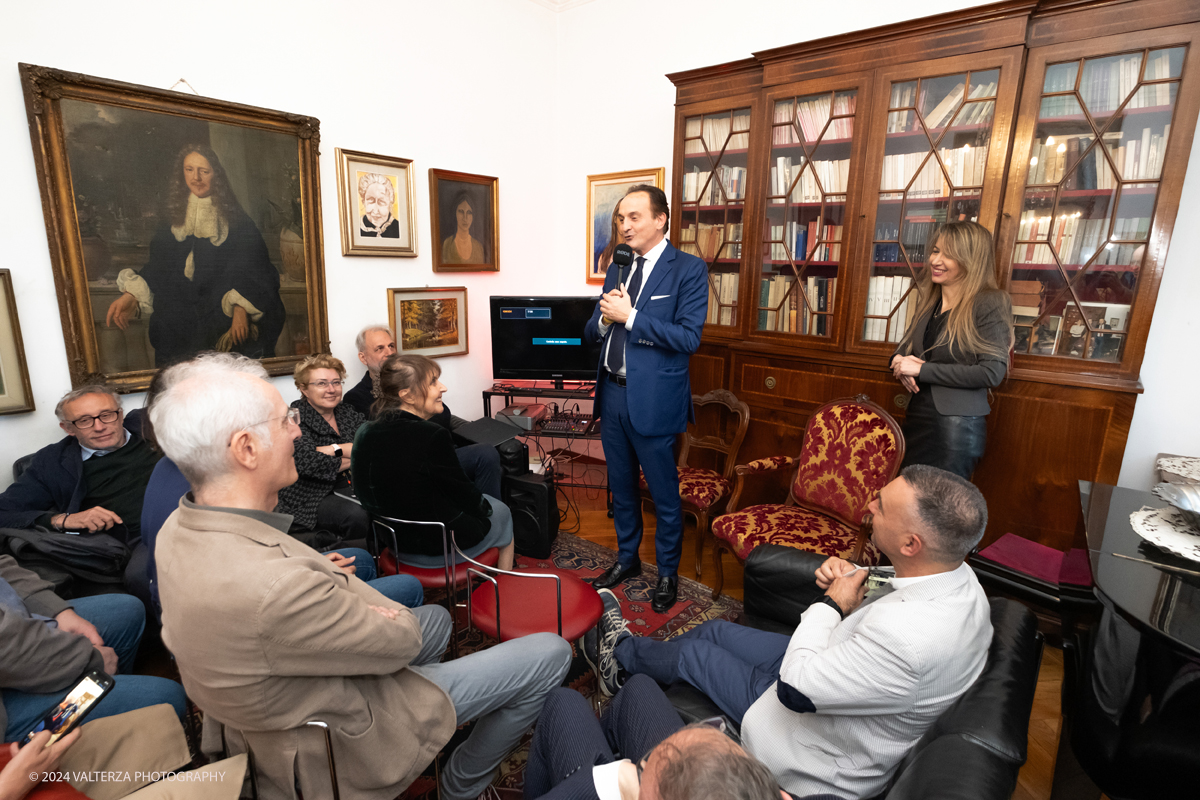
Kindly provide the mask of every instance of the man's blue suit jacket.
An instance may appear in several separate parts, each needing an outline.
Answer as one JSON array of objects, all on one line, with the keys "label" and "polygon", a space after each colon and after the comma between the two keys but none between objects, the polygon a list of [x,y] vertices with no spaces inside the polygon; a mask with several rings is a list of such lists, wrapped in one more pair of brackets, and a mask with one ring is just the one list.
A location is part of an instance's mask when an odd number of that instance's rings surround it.
[{"label": "man's blue suit jacket", "polygon": [[[690,356],[698,349],[707,312],[708,298],[707,267],[700,258],[681,252],[668,243],[652,271],[649,280],[641,287],[635,306],[637,312],[632,330],[627,334],[625,355],[629,414],[635,430],[646,437],[681,433],[694,418],[688,369]],[[590,343],[601,340],[598,323],[602,314],[598,302],[583,334]],[[615,288],[619,279],[619,268],[615,264],[609,268],[603,289],[606,294]],[[601,419],[603,389],[598,386],[593,414]],[[607,378],[602,348],[597,380],[601,382]],[[605,338],[611,336],[616,325],[609,325]]]}]

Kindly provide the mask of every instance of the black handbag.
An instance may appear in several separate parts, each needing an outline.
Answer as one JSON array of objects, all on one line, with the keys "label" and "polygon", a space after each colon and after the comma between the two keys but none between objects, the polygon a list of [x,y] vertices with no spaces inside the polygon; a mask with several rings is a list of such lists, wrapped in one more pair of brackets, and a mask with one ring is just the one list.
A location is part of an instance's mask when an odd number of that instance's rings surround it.
[{"label": "black handbag", "polygon": [[58,585],[62,582],[62,572],[96,583],[109,584],[121,584],[125,567],[131,555],[129,548],[114,537],[104,533],[70,534],[36,527],[24,529],[0,529],[0,547],[14,557],[19,565]]}]

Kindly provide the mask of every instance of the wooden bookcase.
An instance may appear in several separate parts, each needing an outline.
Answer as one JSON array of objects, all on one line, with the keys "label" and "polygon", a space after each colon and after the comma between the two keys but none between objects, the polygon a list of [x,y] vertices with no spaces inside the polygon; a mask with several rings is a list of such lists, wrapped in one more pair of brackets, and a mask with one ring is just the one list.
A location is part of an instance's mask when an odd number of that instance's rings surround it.
[{"label": "wooden bookcase", "polygon": [[693,392],[727,387],[751,405],[753,418],[740,460],[797,450],[809,412],[831,399],[864,392],[902,419],[908,395],[891,377],[886,363],[917,305],[915,282],[929,234],[946,219],[974,219],[996,236],[998,281],[1012,293],[1017,336],[1012,371],[993,396],[988,451],[973,477],[990,502],[989,542],[1010,531],[1064,550],[1077,542],[1078,479],[1116,483],[1137,395],[1140,369],[1200,104],[1200,0],[1014,0],[753,54],[742,61],[670,75],[677,88],[672,240],[710,264],[710,315],[700,350],[692,360]]}]

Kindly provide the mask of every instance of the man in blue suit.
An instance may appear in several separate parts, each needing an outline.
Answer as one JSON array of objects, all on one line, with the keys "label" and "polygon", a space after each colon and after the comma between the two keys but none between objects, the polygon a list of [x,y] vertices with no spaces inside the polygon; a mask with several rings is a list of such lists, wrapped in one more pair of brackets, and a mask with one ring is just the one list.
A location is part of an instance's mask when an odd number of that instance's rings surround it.
[{"label": "man in blue suit", "polygon": [[642,572],[638,553],[643,531],[639,485],[639,466],[644,474],[657,512],[656,553],[659,578],[652,599],[652,609],[661,614],[676,603],[678,567],[682,546],[682,511],[674,449],[675,439],[694,418],[688,369],[689,358],[698,348],[707,311],[707,270],[703,260],[676,250],[665,238],[669,225],[669,209],[665,193],[656,187],[641,184],[630,189],[618,205],[618,221],[622,235],[637,257],[622,285],[619,266],[609,267],[602,296],[583,333],[590,342],[602,341],[594,413],[603,420],[601,434],[608,471],[619,548],[617,562],[592,583],[599,589],[610,588]]}]

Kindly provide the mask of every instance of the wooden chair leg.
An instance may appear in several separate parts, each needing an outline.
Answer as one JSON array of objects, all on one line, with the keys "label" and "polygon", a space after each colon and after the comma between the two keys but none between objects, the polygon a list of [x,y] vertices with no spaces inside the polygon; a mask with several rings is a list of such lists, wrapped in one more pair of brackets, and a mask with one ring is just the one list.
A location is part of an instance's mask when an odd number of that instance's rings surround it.
[{"label": "wooden chair leg", "polygon": [[714,535],[713,540],[713,555],[715,571],[715,586],[712,593],[712,598],[715,599],[719,596],[723,587],[723,575],[722,554],[724,549]]},{"label": "wooden chair leg", "polygon": [[705,540],[708,535],[708,516],[706,511],[700,511],[697,515],[696,553],[695,564],[695,576],[697,580],[701,579],[703,557]]}]

